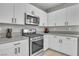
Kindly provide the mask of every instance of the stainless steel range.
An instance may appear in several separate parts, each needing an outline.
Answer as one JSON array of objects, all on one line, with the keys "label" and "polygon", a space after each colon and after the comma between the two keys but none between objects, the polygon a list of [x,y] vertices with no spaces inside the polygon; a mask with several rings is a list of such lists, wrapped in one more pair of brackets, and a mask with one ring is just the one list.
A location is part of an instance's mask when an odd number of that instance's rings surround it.
[{"label": "stainless steel range", "polygon": [[[37,33],[35,31],[37,30],[32,31],[32,32],[25,29],[22,30],[22,35],[28,37],[29,37],[29,55],[31,56],[42,55],[44,51],[43,48],[43,35],[39,34],[35,34]],[[24,32],[24,31],[28,31],[29,32]]]}]

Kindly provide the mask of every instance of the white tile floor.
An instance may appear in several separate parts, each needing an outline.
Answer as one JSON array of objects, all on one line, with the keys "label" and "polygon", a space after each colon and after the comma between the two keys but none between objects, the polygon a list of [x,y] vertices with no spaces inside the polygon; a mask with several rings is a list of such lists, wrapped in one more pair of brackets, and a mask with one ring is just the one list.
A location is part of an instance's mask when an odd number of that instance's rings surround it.
[{"label": "white tile floor", "polygon": [[59,52],[49,49],[47,50],[46,50],[43,56],[67,56],[64,54]]}]

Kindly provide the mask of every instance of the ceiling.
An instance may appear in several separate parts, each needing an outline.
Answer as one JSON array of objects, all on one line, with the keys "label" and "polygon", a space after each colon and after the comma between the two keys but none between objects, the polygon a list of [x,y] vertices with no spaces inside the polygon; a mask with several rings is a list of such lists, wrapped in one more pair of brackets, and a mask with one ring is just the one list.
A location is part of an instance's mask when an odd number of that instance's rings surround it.
[{"label": "ceiling", "polygon": [[49,12],[54,11],[58,9],[67,7],[75,4],[76,3],[30,3],[33,5],[45,11],[45,12]]},{"label": "ceiling", "polygon": [[32,5],[36,6],[41,9],[45,11],[48,9],[53,7],[57,5],[60,5],[62,3],[32,3]]}]

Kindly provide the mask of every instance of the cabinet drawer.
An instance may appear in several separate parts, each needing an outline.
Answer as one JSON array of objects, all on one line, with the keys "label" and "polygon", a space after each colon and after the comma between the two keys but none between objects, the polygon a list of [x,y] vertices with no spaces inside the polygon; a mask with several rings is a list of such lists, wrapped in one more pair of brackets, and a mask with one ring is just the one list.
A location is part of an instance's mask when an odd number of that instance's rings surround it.
[{"label": "cabinet drawer", "polygon": [[20,41],[12,42],[8,43],[0,44],[0,49],[11,47],[19,45],[27,44],[28,41],[26,40],[22,40]]},{"label": "cabinet drawer", "polygon": [[0,44],[0,49],[11,47],[13,47],[13,44],[11,43],[6,43],[4,44]]}]

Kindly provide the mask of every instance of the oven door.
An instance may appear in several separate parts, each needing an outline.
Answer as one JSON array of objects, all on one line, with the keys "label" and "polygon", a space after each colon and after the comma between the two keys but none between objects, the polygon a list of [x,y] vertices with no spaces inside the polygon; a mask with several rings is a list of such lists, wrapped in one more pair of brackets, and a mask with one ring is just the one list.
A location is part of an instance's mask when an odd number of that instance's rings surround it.
[{"label": "oven door", "polygon": [[36,55],[40,53],[42,50],[43,52],[43,39],[39,39],[41,40],[31,41],[30,51],[30,55]]}]

